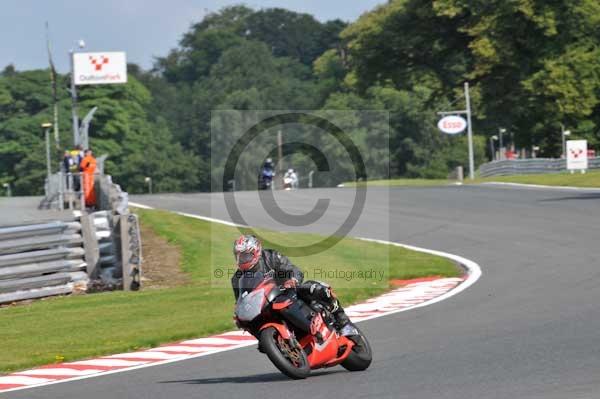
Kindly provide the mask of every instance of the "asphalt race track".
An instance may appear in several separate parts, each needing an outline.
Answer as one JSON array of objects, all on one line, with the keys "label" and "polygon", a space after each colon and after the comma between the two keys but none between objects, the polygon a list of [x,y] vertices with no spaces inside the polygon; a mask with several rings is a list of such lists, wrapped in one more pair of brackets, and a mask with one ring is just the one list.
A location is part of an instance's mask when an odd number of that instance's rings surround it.
[{"label": "asphalt race track", "polygon": [[[253,347],[161,366],[9,393],[0,396],[8,398],[77,398],[96,399],[119,398],[287,398],[458,398],[583,398],[600,397],[600,192],[535,189],[483,186],[449,186],[428,188],[396,188],[376,190],[376,199],[369,201],[351,235],[385,239],[454,253],[478,262],[484,274],[477,283],[459,295],[434,305],[361,323],[375,350],[375,359],[370,369],[361,373],[349,373],[340,367],[316,372],[306,381],[291,381],[283,376]],[[227,219],[221,195],[213,194],[134,196],[131,200],[152,206]],[[331,208],[332,218],[343,217],[341,211],[352,202],[352,189],[332,189],[277,193],[288,209],[311,209],[317,196],[332,197],[337,205]],[[253,193],[236,193],[241,209],[254,215],[251,225],[274,226]],[[327,232],[328,222],[317,222],[305,230]],[[389,222],[391,229],[381,229]],[[390,212],[385,209],[388,197]]]}]

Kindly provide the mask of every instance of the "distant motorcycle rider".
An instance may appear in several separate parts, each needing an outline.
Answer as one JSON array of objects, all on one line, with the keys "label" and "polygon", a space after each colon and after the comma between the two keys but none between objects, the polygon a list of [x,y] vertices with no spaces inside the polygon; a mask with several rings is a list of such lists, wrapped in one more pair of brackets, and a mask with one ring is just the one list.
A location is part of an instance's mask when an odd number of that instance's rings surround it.
[{"label": "distant motorcycle rider", "polygon": [[272,160],[272,158],[267,158],[264,163],[263,165],[263,169],[271,171],[274,173],[274,164]]},{"label": "distant motorcycle rider", "polygon": [[275,176],[275,171],[273,162],[271,158],[267,158],[264,163],[262,167],[260,172],[258,181],[259,189],[263,190],[271,188],[272,184],[273,177]]},{"label": "distant motorcycle rider", "polygon": [[298,187],[298,177],[294,169],[290,168],[284,175],[284,187],[288,184],[290,189],[297,189]]},{"label": "distant motorcycle rider", "polygon": [[285,256],[274,250],[262,248],[261,242],[254,235],[242,235],[234,242],[233,251],[238,268],[231,280],[236,302],[244,288],[240,286],[242,276],[246,273],[254,273],[259,272],[266,273],[272,271],[276,283],[289,290],[294,303],[287,308],[282,313],[286,319],[296,327],[309,333],[312,318],[314,311],[307,303],[312,305],[319,304],[323,306],[334,316],[336,329],[343,335],[352,335],[356,331],[330,287],[325,283],[314,281],[303,282],[303,272],[298,268]]}]

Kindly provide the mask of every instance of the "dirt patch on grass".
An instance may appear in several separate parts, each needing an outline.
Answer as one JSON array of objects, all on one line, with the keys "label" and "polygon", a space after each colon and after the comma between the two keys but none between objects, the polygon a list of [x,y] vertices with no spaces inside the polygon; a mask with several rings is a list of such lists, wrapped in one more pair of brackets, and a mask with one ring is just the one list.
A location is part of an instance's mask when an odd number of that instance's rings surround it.
[{"label": "dirt patch on grass", "polygon": [[155,233],[150,227],[140,222],[142,242],[143,265],[142,266],[142,289],[153,288],[165,288],[179,286],[188,284],[192,281],[189,276],[181,270],[180,264],[181,256],[181,250],[176,246],[171,244],[164,238]]}]

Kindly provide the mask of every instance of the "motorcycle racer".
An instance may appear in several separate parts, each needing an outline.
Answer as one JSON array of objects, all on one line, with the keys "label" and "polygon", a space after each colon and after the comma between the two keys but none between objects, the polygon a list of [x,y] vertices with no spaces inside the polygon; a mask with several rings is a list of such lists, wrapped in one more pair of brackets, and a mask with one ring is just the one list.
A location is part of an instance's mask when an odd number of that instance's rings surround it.
[{"label": "motorcycle racer", "polygon": [[343,335],[355,334],[355,330],[329,285],[316,281],[303,281],[305,274],[285,256],[274,250],[262,248],[262,243],[253,235],[242,235],[234,242],[233,251],[238,268],[231,280],[233,290],[236,302],[247,287],[243,287],[243,277],[245,273],[254,273],[258,272],[265,273],[272,272],[275,280],[278,284],[289,290],[289,295],[294,303],[283,312],[285,318],[297,328],[309,332],[314,311],[308,304],[314,305],[316,303],[323,305],[334,316],[336,329]]}]

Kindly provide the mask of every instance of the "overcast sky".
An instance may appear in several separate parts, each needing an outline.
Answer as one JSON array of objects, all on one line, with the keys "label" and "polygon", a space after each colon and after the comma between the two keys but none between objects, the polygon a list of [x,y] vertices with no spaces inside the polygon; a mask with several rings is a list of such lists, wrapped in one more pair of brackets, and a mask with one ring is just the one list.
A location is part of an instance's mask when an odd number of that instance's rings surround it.
[{"label": "overcast sky", "polygon": [[222,0],[172,0],[168,1],[148,0],[2,0],[0,4],[0,69],[11,63],[19,70],[44,68],[48,66],[45,39],[45,21],[49,22],[51,43],[54,61],[59,72],[66,72],[68,68],[68,50],[76,45],[79,38],[84,39],[88,51],[110,51],[123,50],[127,52],[128,62],[138,63],[146,69],[152,65],[153,57],[166,55],[168,50],[176,46],[182,34],[187,31],[191,24],[198,21],[208,12],[216,11],[225,6],[243,3],[253,8],[279,7],[312,14],[321,21],[338,18],[350,22],[385,0],[253,0],[245,2]]}]

